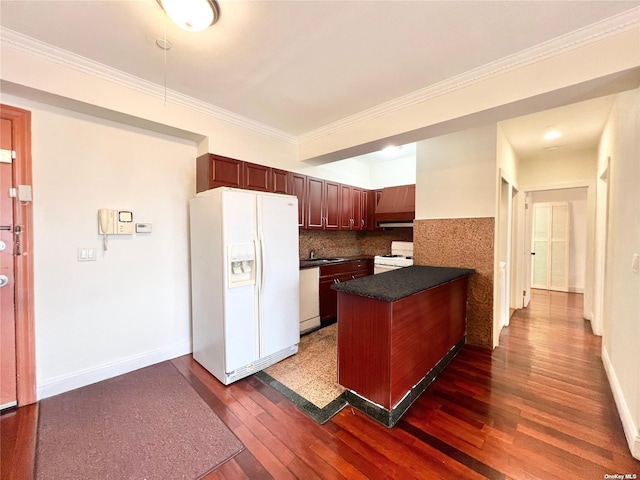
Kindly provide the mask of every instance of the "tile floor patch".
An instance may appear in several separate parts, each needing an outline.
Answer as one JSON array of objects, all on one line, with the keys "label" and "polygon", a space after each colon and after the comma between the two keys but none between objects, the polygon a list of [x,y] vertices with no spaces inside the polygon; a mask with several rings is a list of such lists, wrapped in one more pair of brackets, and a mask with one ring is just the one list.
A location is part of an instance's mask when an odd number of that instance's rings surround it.
[{"label": "tile floor patch", "polygon": [[298,353],[256,374],[257,378],[279,391],[299,408],[320,423],[324,423],[347,404],[344,398],[344,388],[337,383],[337,324],[333,324],[315,332],[301,337]]}]

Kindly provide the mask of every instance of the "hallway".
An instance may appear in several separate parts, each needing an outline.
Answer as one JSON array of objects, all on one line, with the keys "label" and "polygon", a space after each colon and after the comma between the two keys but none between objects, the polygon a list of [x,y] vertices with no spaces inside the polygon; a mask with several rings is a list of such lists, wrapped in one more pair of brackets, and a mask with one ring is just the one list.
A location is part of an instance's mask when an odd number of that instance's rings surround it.
[{"label": "hallway", "polygon": [[[355,478],[430,479],[434,478],[495,479],[603,479],[605,474],[640,474],[640,463],[630,455],[600,357],[600,338],[592,335],[589,323],[582,318],[582,295],[533,290],[530,307],[516,312],[501,336],[501,346],[493,352],[467,345],[395,426],[390,430],[347,406],[325,425],[319,425],[298,410],[280,394],[252,376],[226,387],[219,383],[188,355],[174,359],[174,363],[212,409],[245,445],[246,450],[208,475],[207,479],[226,478]],[[33,479],[37,407],[29,406],[1,415],[2,478]]]}]

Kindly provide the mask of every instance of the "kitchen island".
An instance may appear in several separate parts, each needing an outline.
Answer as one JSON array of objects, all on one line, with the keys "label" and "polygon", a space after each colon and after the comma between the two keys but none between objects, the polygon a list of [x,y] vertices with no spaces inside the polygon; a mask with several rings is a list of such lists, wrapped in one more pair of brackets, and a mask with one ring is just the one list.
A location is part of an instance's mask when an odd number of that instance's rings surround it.
[{"label": "kitchen island", "polygon": [[347,389],[347,399],[350,404],[389,427],[393,426],[410,406],[443,369],[465,343],[466,329],[467,279],[475,270],[467,269],[421,266],[412,266],[331,286],[338,292],[338,382]]}]

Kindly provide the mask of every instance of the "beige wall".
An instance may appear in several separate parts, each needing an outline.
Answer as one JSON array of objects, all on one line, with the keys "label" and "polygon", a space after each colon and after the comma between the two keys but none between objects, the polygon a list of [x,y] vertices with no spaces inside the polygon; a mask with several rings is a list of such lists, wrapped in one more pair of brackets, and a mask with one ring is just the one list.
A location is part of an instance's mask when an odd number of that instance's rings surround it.
[{"label": "beige wall", "polygon": [[598,172],[604,172],[610,157],[609,184],[609,208],[604,276],[603,333],[603,358],[628,441],[635,457],[640,459],[640,376],[637,369],[640,364],[640,275],[631,270],[632,255],[640,253],[640,135],[640,89],[619,94],[603,133],[598,154]]},{"label": "beige wall", "polygon": [[[3,96],[3,102],[32,111],[32,134],[36,358],[37,398],[49,396],[183,354],[191,352],[189,273],[188,217],[187,202],[195,188],[195,143],[22,99]],[[97,232],[97,212],[98,208],[131,209],[136,222],[150,222],[153,226],[153,233],[109,237],[108,250],[103,252],[101,236]],[[76,252],[79,247],[97,248],[97,261],[77,262]]]},{"label": "beige wall", "polygon": [[416,163],[416,219],[480,218],[495,216],[496,125],[494,124],[425,140],[417,142]]}]

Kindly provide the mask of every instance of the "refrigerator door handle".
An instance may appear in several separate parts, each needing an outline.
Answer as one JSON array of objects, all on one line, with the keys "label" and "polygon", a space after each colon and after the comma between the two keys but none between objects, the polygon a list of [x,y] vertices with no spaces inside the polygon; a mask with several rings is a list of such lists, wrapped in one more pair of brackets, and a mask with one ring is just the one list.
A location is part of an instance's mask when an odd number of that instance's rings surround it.
[{"label": "refrigerator door handle", "polygon": [[265,246],[264,235],[262,231],[260,233],[260,240],[261,256],[260,261],[261,271],[261,275],[260,290],[263,294],[264,291],[265,279],[266,278],[265,267],[266,250]]}]

